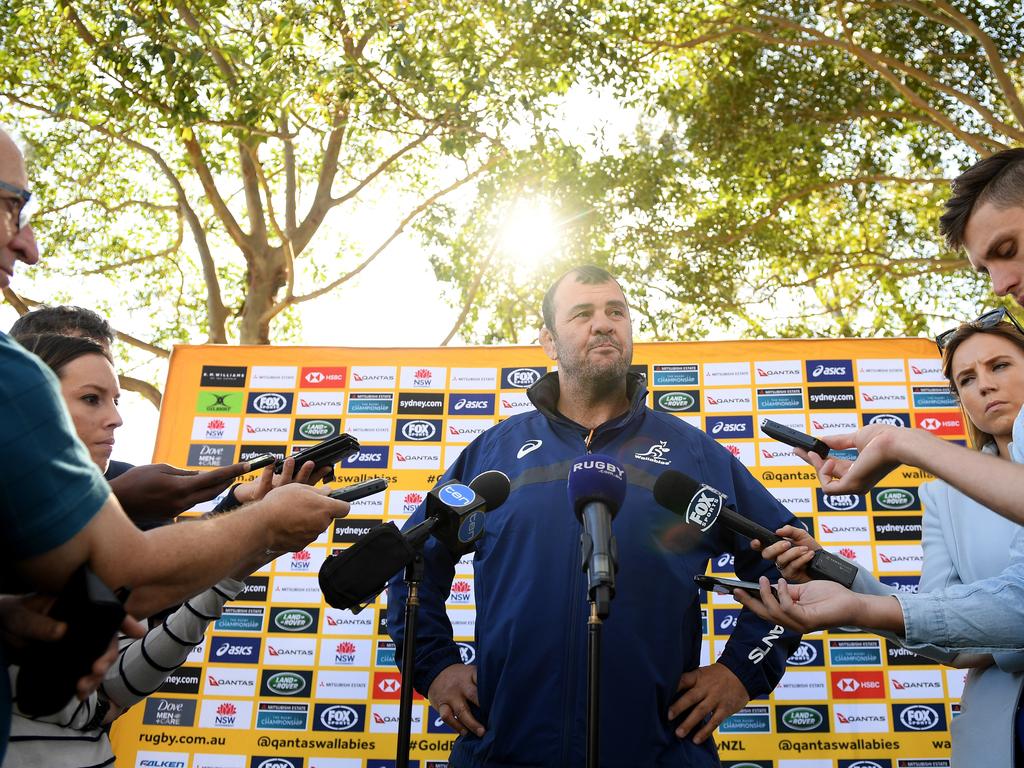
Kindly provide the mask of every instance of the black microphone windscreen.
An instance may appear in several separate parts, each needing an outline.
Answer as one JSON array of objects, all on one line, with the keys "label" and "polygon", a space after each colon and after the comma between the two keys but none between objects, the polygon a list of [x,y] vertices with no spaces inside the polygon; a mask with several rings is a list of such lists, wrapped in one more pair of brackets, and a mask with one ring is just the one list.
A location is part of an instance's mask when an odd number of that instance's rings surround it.
[{"label": "black microphone windscreen", "polygon": [[663,472],[656,481],[653,488],[653,495],[658,504],[677,513],[686,509],[690,501],[697,492],[701,484],[693,478],[681,472],[670,469]]},{"label": "black microphone windscreen", "polygon": [[502,505],[510,495],[510,480],[506,474],[497,470],[489,470],[479,474],[469,483],[469,487],[485,500],[488,512]]},{"label": "black microphone windscreen", "polygon": [[341,609],[350,609],[357,613],[386,587],[388,580],[414,559],[415,551],[393,522],[372,529],[344,551],[325,560],[319,571],[319,583],[327,603],[333,607]]}]

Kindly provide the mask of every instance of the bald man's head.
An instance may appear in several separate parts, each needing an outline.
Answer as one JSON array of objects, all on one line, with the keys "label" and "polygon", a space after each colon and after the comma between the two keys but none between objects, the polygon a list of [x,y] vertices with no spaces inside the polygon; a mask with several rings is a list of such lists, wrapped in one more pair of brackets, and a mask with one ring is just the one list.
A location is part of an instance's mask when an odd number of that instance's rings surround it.
[{"label": "bald man's head", "polygon": [[0,127],[0,289],[9,286],[14,274],[15,265],[19,260],[30,265],[38,261],[39,254],[31,226],[27,224],[19,229],[19,214],[25,202],[24,196],[27,192],[28,182],[23,155],[11,136]]}]

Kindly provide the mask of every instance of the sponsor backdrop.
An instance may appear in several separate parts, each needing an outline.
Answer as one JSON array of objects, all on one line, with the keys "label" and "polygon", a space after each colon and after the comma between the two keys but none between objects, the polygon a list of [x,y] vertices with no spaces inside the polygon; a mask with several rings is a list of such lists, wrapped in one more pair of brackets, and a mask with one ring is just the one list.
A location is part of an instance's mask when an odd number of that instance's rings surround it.
[{"label": "sponsor backdrop", "polygon": [[[245,590],[162,689],[120,718],[112,734],[120,768],[375,768],[394,764],[400,682],[385,624],[385,596],[357,615],[325,606],[315,576],[324,559],[382,521],[403,522],[465,445],[493,423],[530,408],[525,391],[550,364],[538,348],[384,349],[203,347],[177,347],[171,361],[154,460],[201,469],[272,452],[279,455],[344,431],[360,439],[363,450],[340,466],[336,482],[343,485],[382,475],[393,483],[386,493],[353,504],[353,510],[304,551],[283,556],[249,578]],[[831,549],[857,561],[900,590],[915,592],[921,563],[921,509],[917,486],[928,477],[912,468],[899,468],[868,496],[823,496],[812,473],[786,446],[761,437],[756,424],[764,415],[815,435],[836,433],[879,422],[919,427],[954,441],[964,441],[963,421],[943,382],[933,346],[923,339],[637,344],[634,367],[648,378],[651,406],[705,430],[738,458]],[[909,768],[948,765],[949,727],[964,685],[964,671],[943,669],[869,634],[830,632],[806,636],[773,696],[757,700],[722,724],[718,736],[723,764],[736,768]],[[419,696],[414,701],[413,755],[419,768],[442,767],[455,736]],[[447,608],[465,660],[472,663],[475,613],[472,564],[468,559],[458,566]],[[704,664],[721,652],[738,617],[738,604],[713,595],[704,605]],[[656,444],[637,456],[662,464],[673,446]],[[724,555],[711,564],[712,573],[730,575],[732,560]]]}]

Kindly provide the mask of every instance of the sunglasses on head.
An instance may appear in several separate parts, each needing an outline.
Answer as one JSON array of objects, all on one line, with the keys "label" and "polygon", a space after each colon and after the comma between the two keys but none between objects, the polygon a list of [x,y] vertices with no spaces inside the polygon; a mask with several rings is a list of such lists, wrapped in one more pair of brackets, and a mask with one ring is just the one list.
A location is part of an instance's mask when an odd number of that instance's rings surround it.
[{"label": "sunglasses on head", "polygon": [[[968,324],[979,329],[986,329],[994,327],[1000,323],[1006,321],[1010,323],[1024,336],[1024,327],[1005,307],[985,312]],[[934,339],[941,354],[948,343],[961,326],[957,326],[941,333]]]}]

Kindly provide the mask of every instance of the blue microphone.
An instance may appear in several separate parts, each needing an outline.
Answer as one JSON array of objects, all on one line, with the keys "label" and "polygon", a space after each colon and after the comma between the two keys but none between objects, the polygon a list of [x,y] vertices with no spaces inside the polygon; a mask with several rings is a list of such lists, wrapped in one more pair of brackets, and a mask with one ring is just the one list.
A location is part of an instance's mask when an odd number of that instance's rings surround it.
[{"label": "blue microphone", "polygon": [[584,528],[581,538],[583,568],[588,576],[588,593],[602,619],[608,616],[611,600],[615,592],[615,573],[617,569],[617,551],[611,528],[612,520],[624,501],[627,489],[626,473],[623,467],[610,457],[598,454],[588,454],[573,461],[568,478],[568,498],[576,516],[581,522]]}]

